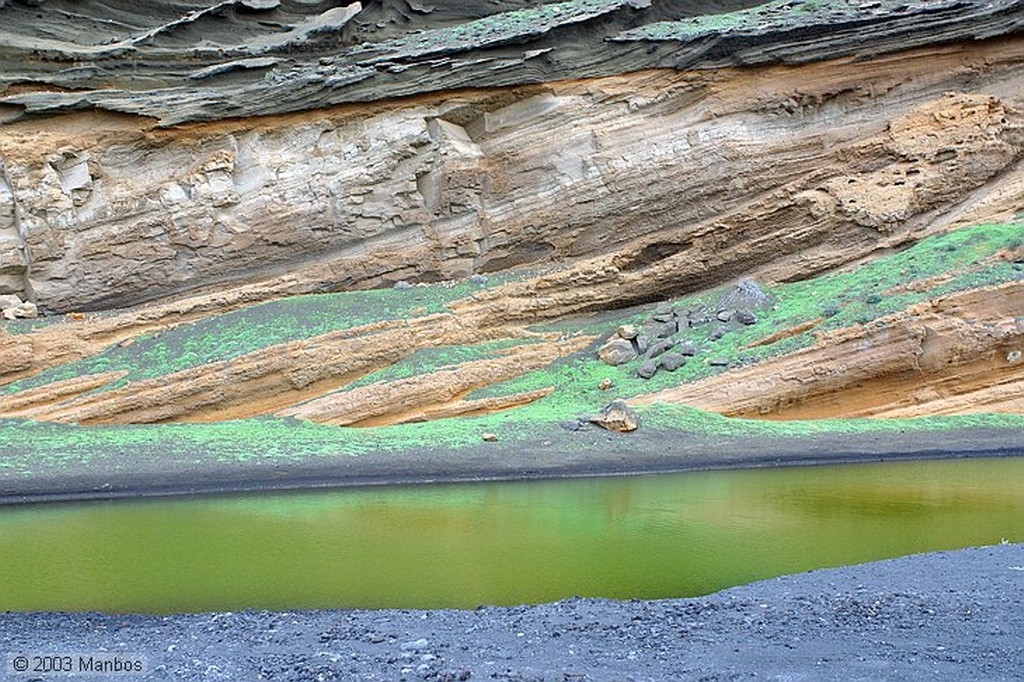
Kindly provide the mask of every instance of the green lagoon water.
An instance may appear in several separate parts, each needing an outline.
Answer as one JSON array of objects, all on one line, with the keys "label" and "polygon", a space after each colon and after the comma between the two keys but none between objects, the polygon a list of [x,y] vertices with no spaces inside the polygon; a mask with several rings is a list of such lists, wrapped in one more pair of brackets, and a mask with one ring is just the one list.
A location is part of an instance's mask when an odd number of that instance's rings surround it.
[{"label": "green lagoon water", "polygon": [[0,509],[0,610],[88,610],[144,612],[345,607],[466,607],[547,601],[574,595],[633,598],[693,596],[776,575],[941,549],[1024,540],[1024,457],[731,471],[541,482],[444,485],[144,501],[45,505]]}]

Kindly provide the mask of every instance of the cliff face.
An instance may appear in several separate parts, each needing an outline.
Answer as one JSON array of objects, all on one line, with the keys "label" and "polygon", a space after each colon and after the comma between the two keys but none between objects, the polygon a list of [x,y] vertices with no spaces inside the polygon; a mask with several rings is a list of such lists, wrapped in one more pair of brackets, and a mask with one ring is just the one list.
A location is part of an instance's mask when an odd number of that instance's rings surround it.
[{"label": "cliff face", "polygon": [[[37,7],[0,1],[0,66],[0,294],[18,294],[52,314],[130,309],[14,334],[0,330],[0,377],[7,383],[158,330],[281,296],[450,280],[526,267],[530,273],[450,302],[442,316],[411,312],[401,325],[348,328],[95,393],[127,376],[114,372],[61,380],[0,399],[2,415],[92,423],[216,419],[277,414],[362,426],[489,411],[541,399],[551,386],[497,398],[464,400],[470,391],[538,368],[587,345],[528,330],[527,325],[669,298],[749,276],[776,283],[806,279],[965,225],[1011,221],[1024,205],[1024,7],[1020,2],[764,5],[587,0],[524,4],[501,12],[477,2],[435,6],[398,0],[333,7],[263,0],[237,0],[158,12],[55,1]],[[966,293],[952,316],[926,304],[889,320],[885,344],[855,328],[794,355],[654,395],[736,415],[819,416],[957,412],[976,390],[995,390],[986,404],[1019,412],[1020,365],[1006,361],[1019,347],[1020,287],[998,290],[1008,302],[994,318],[978,312],[986,299]],[[353,380],[425,349],[530,337],[540,345],[424,380],[335,392]],[[921,359],[950,338],[966,343],[953,360],[933,363],[922,380]],[[868,372],[852,373],[845,356],[863,352],[869,337]],[[100,21],[111,7],[125,11],[120,24]],[[920,382],[961,388],[920,393]],[[713,9],[730,15],[689,17]],[[362,408],[343,407],[356,394]]]},{"label": "cliff face", "polygon": [[[658,71],[505,90],[470,90],[412,100],[157,130],[104,113],[80,114],[0,126],[0,237],[4,246],[0,286],[56,312],[124,306],[229,281],[268,280],[268,295],[382,285],[401,279],[436,281],[528,264],[565,262],[610,284],[642,282],[630,292],[600,293],[594,307],[649,300],[766,267],[784,277],[807,275],[911,239],[942,223],[941,216],[980,199],[973,192],[995,179],[1018,178],[1022,150],[1020,69],[1024,48],[1019,41],[997,41],[919,50],[867,61],[690,72]],[[1017,206],[1018,186],[985,210],[991,214]]]}]

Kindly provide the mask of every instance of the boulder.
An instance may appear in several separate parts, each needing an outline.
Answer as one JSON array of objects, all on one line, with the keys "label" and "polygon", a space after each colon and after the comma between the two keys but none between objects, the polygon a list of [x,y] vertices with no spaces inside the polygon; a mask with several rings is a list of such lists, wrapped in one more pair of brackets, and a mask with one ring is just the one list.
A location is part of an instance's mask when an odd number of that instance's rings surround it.
[{"label": "boulder", "polygon": [[677,352],[684,356],[689,356],[691,357],[697,355],[697,349],[694,343],[687,341],[683,341],[679,346]]},{"label": "boulder", "polygon": [[648,360],[652,359],[672,349],[674,342],[666,339],[657,342],[650,346],[645,353],[645,359]]},{"label": "boulder", "polygon": [[639,367],[637,370],[637,375],[641,378],[646,379],[650,379],[657,373],[658,367],[657,363],[652,360],[645,360]]},{"label": "boulder", "polygon": [[19,296],[11,294],[0,295],[0,311],[22,305],[22,301]]},{"label": "boulder", "polygon": [[3,309],[3,317],[8,320],[19,319],[33,319],[39,316],[38,308],[34,303],[28,302],[24,302],[19,305]]},{"label": "boulder", "polygon": [[711,319],[706,309],[701,306],[689,312],[687,320],[689,328],[703,325],[711,322]]},{"label": "boulder", "polygon": [[651,338],[645,334],[641,333],[634,340],[635,345],[636,349],[639,353],[644,353],[648,349],[651,344]]},{"label": "boulder", "polygon": [[735,320],[744,325],[752,325],[757,323],[758,319],[754,313],[748,310],[738,310],[735,316]]},{"label": "boulder", "polygon": [[686,363],[686,358],[681,354],[677,352],[670,352],[661,356],[660,363],[662,368],[669,372],[673,372]]},{"label": "boulder", "polygon": [[674,319],[673,309],[671,305],[663,302],[658,304],[652,317],[653,320],[659,322],[667,322]]},{"label": "boulder", "polygon": [[725,308],[717,311],[716,318],[721,322],[726,323],[732,320],[735,315],[736,315],[737,311],[733,309],[729,308]]},{"label": "boulder", "polygon": [[667,338],[677,333],[677,324],[674,320],[662,323],[659,328],[655,330],[654,337],[661,339]]},{"label": "boulder", "polygon": [[621,338],[612,338],[597,351],[598,357],[607,364],[613,366],[618,366],[631,361],[638,355],[631,342]]},{"label": "boulder", "polygon": [[717,303],[716,310],[722,310],[729,309],[750,311],[769,308],[771,304],[771,297],[764,289],[753,280],[745,279],[721,296]]},{"label": "boulder", "polygon": [[617,399],[605,406],[598,415],[589,418],[589,422],[607,430],[621,433],[635,431],[639,426],[639,420],[636,415],[623,400]]},{"label": "boulder", "polygon": [[616,334],[621,338],[627,340],[632,340],[638,335],[638,331],[634,325],[621,325],[616,330]]}]

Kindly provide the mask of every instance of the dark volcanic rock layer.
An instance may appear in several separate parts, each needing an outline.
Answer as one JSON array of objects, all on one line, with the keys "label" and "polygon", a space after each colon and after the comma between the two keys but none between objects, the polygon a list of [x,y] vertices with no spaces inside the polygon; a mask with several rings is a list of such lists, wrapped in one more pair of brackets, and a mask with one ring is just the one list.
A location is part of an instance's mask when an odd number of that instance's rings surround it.
[{"label": "dark volcanic rock layer", "polygon": [[626,0],[432,4],[400,0],[359,3],[241,0],[173,3],[41,1],[0,4],[0,120],[42,113],[96,108],[155,117],[162,125],[312,109],[338,104],[474,86],[501,86],[610,75],[652,68],[688,69],[696,66],[816,61],[850,55],[875,55],[916,46],[986,38],[1019,31],[1024,23],[1019,0],[910,2],[768,3],[755,13],[705,24],[686,21],[694,15],[727,13],[755,5],[749,0],[702,1],[691,3]]}]

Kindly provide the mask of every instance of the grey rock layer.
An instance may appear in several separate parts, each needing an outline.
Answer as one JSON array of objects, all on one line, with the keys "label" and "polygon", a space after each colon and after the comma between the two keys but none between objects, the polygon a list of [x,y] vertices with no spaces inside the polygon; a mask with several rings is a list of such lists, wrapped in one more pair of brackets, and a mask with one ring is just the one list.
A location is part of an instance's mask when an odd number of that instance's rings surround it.
[{"label": "grey rock layer", "polygon": [[[164,125],[306,110],[348,102],[358,102],[466,87],[501,86],[610,75],[646,69],[814,61],[852,55],[874,55],[927,44],[988,38],[1024,28],[1024,12],[1020,0],[901,2],[768,3],[755,11],[740,11],[757,3],[741,0],[653,3],[648,0],[573,0],[539,3],[478,1],[429,5],[398,0],[346,4],[325,9],[323,4],[226,0],[214,4],[54,0],[43,3],[10,3],[0,8],[0,122],[41,114],[94,108],[152,117]],[[731,20],[700,23],[692,16],[732,12]]]}]

